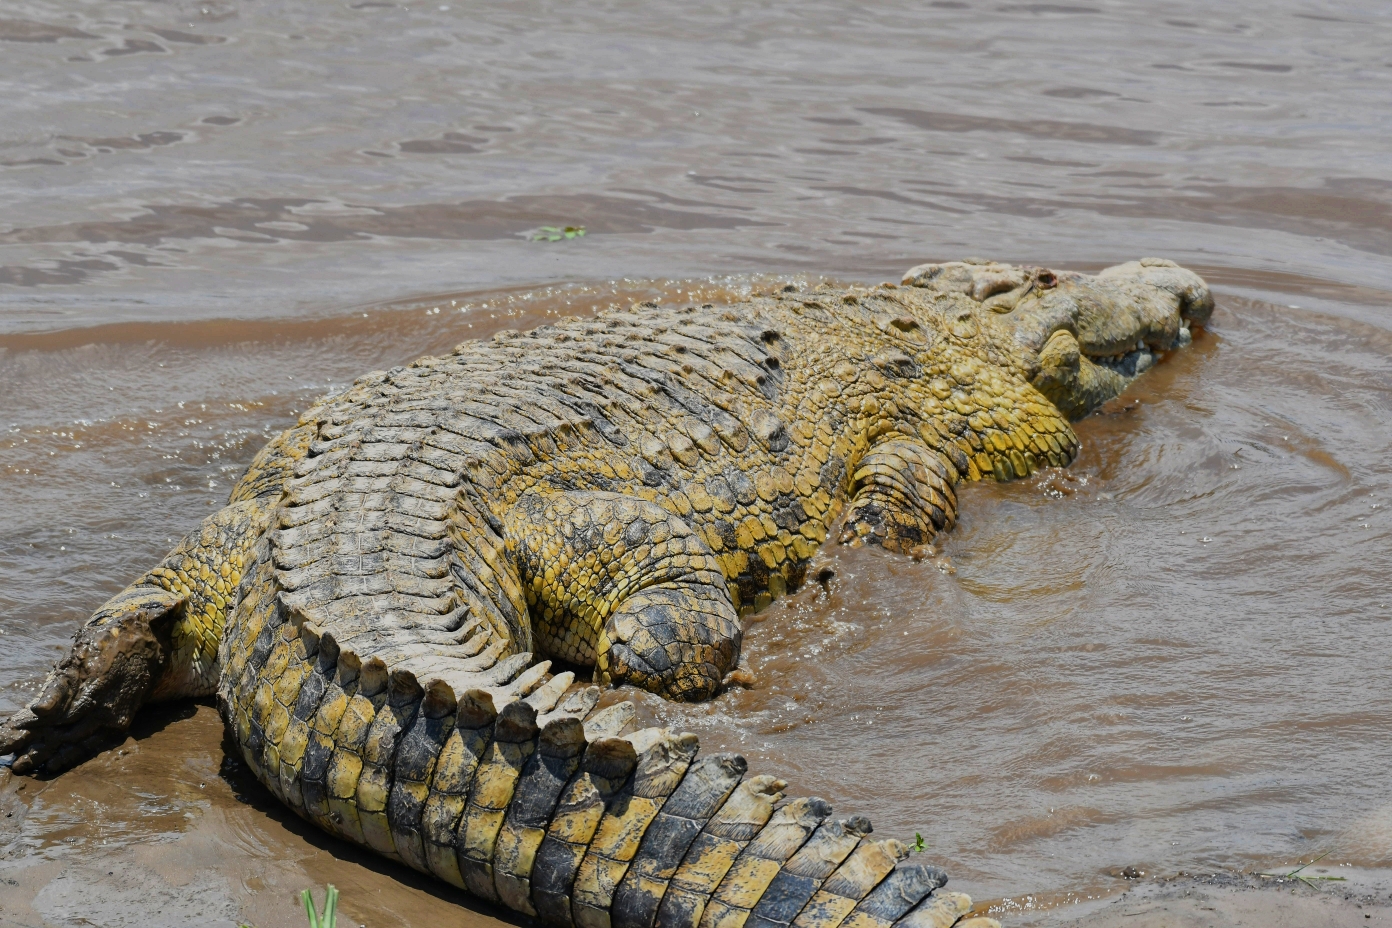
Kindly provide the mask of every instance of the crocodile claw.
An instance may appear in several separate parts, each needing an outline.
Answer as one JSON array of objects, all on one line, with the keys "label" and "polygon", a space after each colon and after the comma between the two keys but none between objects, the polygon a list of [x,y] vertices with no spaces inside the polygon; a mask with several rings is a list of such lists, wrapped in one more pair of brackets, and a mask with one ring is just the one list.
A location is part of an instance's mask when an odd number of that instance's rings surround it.
[{"label": "crocodile claw", "polygon": [[[0,765],[9,767],[17,774],[43,773],[53,775],[72,767],[111,744],[129,725],[128,718],[121,724],[109,715],[105,707],[95,707],[89,699],[77,710],[46,700],[38,706],[50,710],[45,716],[35,712],[32,704],[0,724]],[[61,668],[54,670],[55,675],[61,672]]]},{"label": "crocodile claw", "polygon": [[9,720],[0,722],[0,765],[11,766],[21,751],[25,750],[32,736],[30,732],[16,724],[16,719],[28,711],[23,709]]},{"label": "crocodile claw", "polygon": [[49,673],[38,695],[25,707],[0,724],[0,755],[15,755],[10,767],[17,774],[43,773],[54,776],[121,740],[150,688],[165,652],[151,625],[153,620],[169,612],[178,600],[163,591],[142,592],[125,600],[114,600],[76,633],[72,648]]}]

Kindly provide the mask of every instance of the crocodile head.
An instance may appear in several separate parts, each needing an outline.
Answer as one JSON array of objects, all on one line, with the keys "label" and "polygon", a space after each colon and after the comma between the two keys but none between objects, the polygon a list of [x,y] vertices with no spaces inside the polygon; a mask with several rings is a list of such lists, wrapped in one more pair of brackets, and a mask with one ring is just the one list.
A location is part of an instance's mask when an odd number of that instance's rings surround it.
[{"label": "crocodile head", "polygon": [[1213,310],[1213,299],[1202,278],[1168,260],[1147,258],[1108,268],[1095,275],[975,261],[917,265],[905,274],[903,284],[941,293],[964,294],[995,313],[1013,333],[1014,342],[1021,350],[1029,380],[1070,419],[1079,419],[1119,394],[1167,352],[1189,344],[1193,327],[1205,325]]}]

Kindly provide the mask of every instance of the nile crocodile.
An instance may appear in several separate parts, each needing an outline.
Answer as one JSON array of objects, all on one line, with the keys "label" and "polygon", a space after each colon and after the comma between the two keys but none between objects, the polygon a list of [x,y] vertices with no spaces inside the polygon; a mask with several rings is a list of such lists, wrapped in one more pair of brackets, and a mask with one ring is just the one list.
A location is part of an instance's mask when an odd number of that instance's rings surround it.
[{"label": "nile crocodile", "polygon": [[[624,928],[950,926],[970,907],[938,868],[910,861],[900,841],[871,839],[865,818],[834,819],[821,798],[784,798],[784,781],[747,775],[739,755],[699,756],[695,736],[651,729],[623,735],[635,713],[628,702],[597,710],[601,685],[631,684],[680,701],[712,698],[739,664],[743,615],[796,588],[826,537],[916,554],[954,523],[961,481],[1014,478],[1070,463],[1079,447],[1069,423],[1114,396],[1209,317],[1213,303],[1202,279],[1168,261],[1145,259],[1087,275],[974,261],[916,267],[897,286],[785,288],[729,306],[661,306],[651,303],[459,346],[452,354],[369,375],[315,405],[259,453],[223,508],[183,540],[165,560],[95,612],[31,704],[0,727],[0,747],[16,773],[59,772],[112,742],[144,702],[213,694],[242,758],[275,796],[324,830],[553,925]],[[533,654],[593,672],[588,687]]]}]

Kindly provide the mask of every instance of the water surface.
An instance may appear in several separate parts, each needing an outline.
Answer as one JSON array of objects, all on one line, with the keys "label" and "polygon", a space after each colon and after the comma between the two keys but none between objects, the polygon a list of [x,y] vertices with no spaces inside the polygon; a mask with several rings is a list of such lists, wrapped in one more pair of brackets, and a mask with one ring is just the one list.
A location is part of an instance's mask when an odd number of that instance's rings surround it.
[{"label": "water surface", "polygon": [[[837,574],[759,615],[746,638],[758,685],[695,708],[640,697],[645,715],[698,732],[709,749],[727,748],[901,837],[919,832],[959,886],[1025,925],[1120,888],[1119,870],[1258,869],[1330,852],[1324,864],[1392,867],[1392,591],[1392,210],[1390,13],[1379,3],[836,3],[598,4],[46,2],[2,6],[0,14],[0,695],[0,712],[22,705],[77,623],[219,504],[253,453],[317,396],[356,377],[484,334],[643,299],[722,302],[783,280],[881,281],[920,261],[975,255],[1088,270],[1142,255],[1169,256],[1207,275],[1220,299],[1210,330],[1079,430],[1084,453],[1070,470],[962,492],[962,520],[935,560],[916,563],[876,552],[827,550],[820,561]],[[54,782],[0,786],[0,924],[187,924],[192,911],[269,926],[296,923],[287,896],[310,882],[338,882],[347,912],[373,927],[449,918],[460,896],[307,831],[227,765],[214,712],[153,714],[126,747]],[[533,243],[536,228],[584,225],[580,240]]]}]

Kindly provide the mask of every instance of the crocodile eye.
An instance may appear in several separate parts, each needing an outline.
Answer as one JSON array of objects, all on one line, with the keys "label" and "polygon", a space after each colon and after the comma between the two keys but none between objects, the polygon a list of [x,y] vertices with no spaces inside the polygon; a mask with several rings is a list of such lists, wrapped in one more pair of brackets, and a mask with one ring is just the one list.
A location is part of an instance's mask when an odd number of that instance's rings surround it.
[{"label": "crocodile eye", "polygon": [[953,335],[961,339],[968,339],[974,337],[977,333],[978,329],[975,317],[970,308],[960,307],[950,312],[948,318],[948,328]]}]

